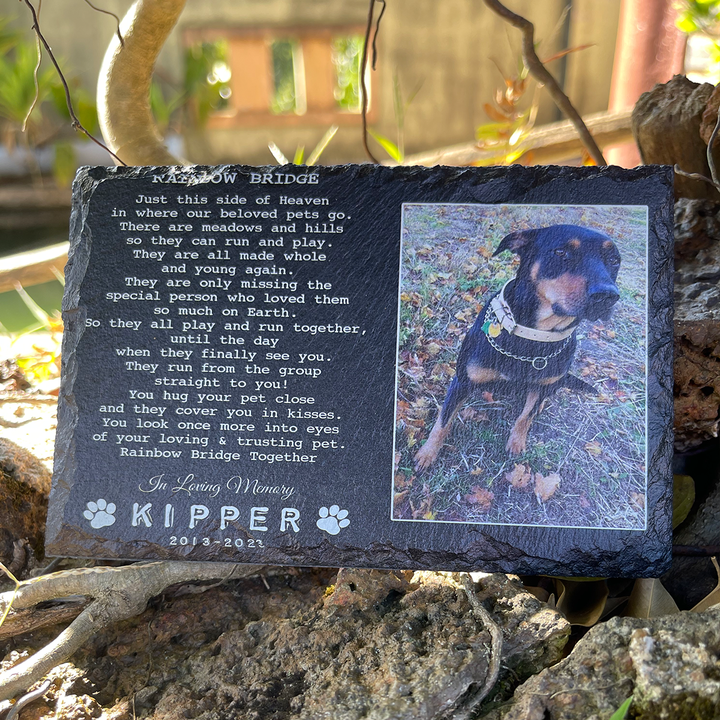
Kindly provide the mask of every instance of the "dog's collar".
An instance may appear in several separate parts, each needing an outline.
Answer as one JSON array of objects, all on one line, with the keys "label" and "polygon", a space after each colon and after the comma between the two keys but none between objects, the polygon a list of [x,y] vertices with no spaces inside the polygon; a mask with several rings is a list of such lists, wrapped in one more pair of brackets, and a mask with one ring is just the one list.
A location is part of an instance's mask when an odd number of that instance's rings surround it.
[{"label": "dog's collar", "polygon": [[498,322],[509,334],[526,339],[539,342],[560,342],[571,336],[577,328],[573,327],[560,331],[548,331],[540,330],[521,325],[516,322],[512,311],[504,297],[504,291],[513,280],[507,282],[496,296],[490,301],[490,306],[496,317]]}]

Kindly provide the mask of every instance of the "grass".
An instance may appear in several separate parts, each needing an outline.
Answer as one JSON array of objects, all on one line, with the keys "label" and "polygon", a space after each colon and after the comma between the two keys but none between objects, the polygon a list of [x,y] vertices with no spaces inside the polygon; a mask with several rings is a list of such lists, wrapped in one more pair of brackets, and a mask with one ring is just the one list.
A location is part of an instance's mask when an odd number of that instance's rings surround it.
[{"label": "grass", "polygon": [[[399,354],[394,517],[401,519],[572,527],[642,529],[645,525],[645,377],[646,215],[644,207],[517,206],[417,204],[404,206],[403,265]],[[518,400],[495,392],[479,392],[464,406],[436,463],[422,475],[415,474],[413,458],[434,423],[454,372],[454,364],[462,339],[491,294],[515,273],[519,259],[504,252],[499,258],[491,256],[503,237],[513,230],[563,223],[577,224],[604,232],[618,244],[623,260],[618,280],[621,298],[610,321],[583,322],[578,332],[578,349],[570,372],[594,386],[598,393],[581,395],[564,388],[549,398],[530,429],[527,451],[518,457],[510,457],[504,446],[518,412]],[[560,476],[559,486],[548,494],[514,486],[508,479],[519,464],[532,477]]]}]

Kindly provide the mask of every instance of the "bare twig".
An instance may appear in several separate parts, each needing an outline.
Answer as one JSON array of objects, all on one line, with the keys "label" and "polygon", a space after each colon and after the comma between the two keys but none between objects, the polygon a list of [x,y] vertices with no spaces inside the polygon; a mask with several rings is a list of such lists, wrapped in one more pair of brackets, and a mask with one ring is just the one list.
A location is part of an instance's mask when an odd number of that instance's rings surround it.
[{"label": "bare twig", "polygon": [[475,584],[468,573],[462,573],[461,578],[464,589],[473,612],[480,620],[490,635],[491,639],[490,654],[488,660],[488,669],[484,684],[481,689],[473,694],[472,698],[468,698],[468,717],[473,714],[472,710],[480,704],[497,682],[501,664],[503,641],[502,631],[479,600],[475,591]]},{"label": "bare twig", "polygon": [[569,118],[576,128],[584,145],[597,166],[607,165],[602,153],[581,117],[557,82],[545,67],[536,54],[534,46],[534,25],[525,18],[512,12],[497,0],[484,0],[485,4],[498,15],[520,30],[522,34],[522,49],[523,59],[529,71],[538,82],[544,85],[560,110]]},{"label": "bare twig", "polygon": [[[25,134],[30,117],[38,102],[40,93],[38,75],[42,60],[42,46],[39,37],[36,36],[36,40],[37,62],[34,69],[33,74],[35,93],[33,100],[30,107],[27,112],[22,124],[21,131]],[[41,0],[40,1],[38,7],[38,17],[41,9]]]},{"label": "bare twig", "polygon": [[375,31],[373,35],[372,46],[372,61],[371,65],[373,72],[376,68],[377,54],[377,38],[380,26],[381,21],[387,6],[386,0],[376,0],[382,3],[382,8],[379,15],[378,15],[375,27]]},{"label": "bare twig", "polygon": [[[366,81],[366,75],[368,56],[368,50],[373,22],[374,8],[376,0],[369,0],[369,8],[360,70],[361,74],[362,110],[362,133],[363,145],[367,155],[373,163],[379,164],[379,162],[370,149],[368,143],[367,115],[368,109],[368,95]],[[373,42],[373,48],[375,43]]]},{"label": "bare twig", "polygon": [[716,189],[720,189],[720,181],[718,177],[717,171],[712,151],[712,148],[717,134],[720,127],[720,104],[718,110],[716,123],[708,142],[707,151],[707,159],[713,183]]},{"label": "bare twig", "polygon": [[26,6],[30,9],[33,19],[33,23],[32,28],[35,32],[39,40],[45,48],[57,72],[63,86],[65,94],[67,108],[71,118],[71,123],[73,128],[78,130],[84,134],[91,140],[110,154],[119,164],[126,165],[123,161],[105,145],[101,141],[97,139],[82,125],[73,108],[70,90],[63,73],[54,55],[52,50],[41,31],[37,14],[35,8],[29,0],[24,0]]},{"label": "bare twig", "polygon": [[112,16],[116,22],[116,32],[118,39],[122,46],[124,46],[124,40],[121,33],[120,28],[120,20],[118,16],[114,13],[110,11],[100,8],[96,6],[89,0],[84,0],[92,9],[98,12]]},{"label": "bare twig", "polygon": [[19,717],[20,711],[29,704],[43,696],[48,690],[52,684],[51,680],[47,680],[35,690],[26,694],[17,700],[4,720],[14,720]]},{"label": "bare twig", "polygon": [[713,185],[714,188],[720,192],[720,186],[710,178],[698,173],[693,173],[687,172],[681,169],[679,165],[676,164],[673,169],[676,174],[680,175],[689,179],[700,181]]},{"label": "bare twig", "polygon": [[0,674],[0,701],[11,698],[36,682],[54,667],[63,662],[100,630],[118,621],[136,616],[142,612],[150,599],[176,583],[247,577],[257,575],[262,566],[204,562],[149,562],[114,568],[104,567],[62,571],[23,582],[12,592],[0,594],[0,611],[9,611],[10,605],[18,611],[46,600],[76,595],[84,595],[94,598],[89,606],[53,641],[26,660]]}]

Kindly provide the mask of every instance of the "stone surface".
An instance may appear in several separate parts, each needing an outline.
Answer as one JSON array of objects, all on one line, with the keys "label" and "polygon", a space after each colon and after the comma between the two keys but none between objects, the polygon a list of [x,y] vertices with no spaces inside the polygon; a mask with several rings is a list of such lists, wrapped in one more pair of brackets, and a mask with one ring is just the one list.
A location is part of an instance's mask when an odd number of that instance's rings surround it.
[{"label": "stone surface", "polygon": [[[237,582],[199,594],[170,590],[142,615],[99,634],[73,661],[68,680],[82,672],[83,681],[74,680],[72,695],[88,697],[83,706],[101,707],[106,716],[130,719],[134,711],[154,720],[192,717],[201,720],[296,720],[323,717],[351,720],[450,718],[464,710],[467,693],[484,681],[488,665],[489,633],[473,614],[464,591],[451,576],[433,573],[358,571],[290,571],[287,576],[267,577],[267,588],[260,579]],[[518,683],[559,659],[570,630],[566,620],[524,590],[518,580],[501,575],[479,576],[476,594],[503,632],[504,642],[496,697],[504,700]],[[15,641],[5,662],[18,662],[26,653],[24,642]],[[36,643],[47,639],[47,631],[34,638]]]},{"label": "stone surface", "polygon": [[675,446],[677,451],[684,452],[717,435],[720,422],[720,288],[720,204],[713,201],[680,199],[675,205],[675,359],[674,363],[675,425]]},{"label": "stone surface", "polygon": [[717,659],[720,652],[720,607],[702,613],[685,612],[653,620],[615,618],[594,628],[576,646],[570,656],[521,685],[508,703],[484,716],[488,720],[544,720],[549,717],[567,720],[598,720],[608,718],[628,697],[633,696],[628,716],[651,720],[701,720],[718,716],[720,712],[720,683],[717,678]]},{"label": "stone surface", "polygon": [[[713,85],[695,83],[680,75],[676,75],[668,83],[656,85],[652,90],[641,95],[633,110],[632,125],[633,134],[645,164],[656,164],[679,165],[686,173],[697,173],[709,178],[710,172],[706,157],[707,145],[700,136],[701,119],[713,90]],[[698,198],[717,198],[717,192],[707,183],[675,175],[675,197]]]},{"label": "stone surface", "polygon": [[22,576],[22,572],[35,566],[35,561],[41,559],[44,555],[43,549],[48,495],[50,488],[50,473],[39,460],[26,450],[6,439],[0,437],[0,560],[17,576]]},{"label": "stone surface", "polygon": [[[660,168],[392,168],[357,166],[310,169],[236,168],[84,168],[76,182],[64,310],[63,381],[59,404],[55,478],[48,517],[49,552],[67,556],[203,559],[290,565],[386,567],[584,575],[657,574],[669,561],[671,369],[669,169]],[[647,528],[619,523],[611,528],[580,521],[554,524],[541,512],[536,523],[480,522],[474,518],[439,522],[432,513],[392,518],[399,268],[404,202],[416,205],[561,207],[623,205],[631,198],[634,206],[648,206],[648,268],[639,263],[632,272],[654,278],[647,320],[649,359],[647,382],[648,428],[638,467],[647,474]],[[266,300],[267,285],[239,285],[239,279],[269,281],[274,299]],[[336,295],[327,303],[314,290],[319,281]],[[467,490],[491,476],[463,479]],[[221,366],[209,351],[231,354]],[[429,299],[431,312],[442,312],[439,300]],[[279,277],[296,287],[274,286]],[[310,364],[307,353],[323,357]]]}]

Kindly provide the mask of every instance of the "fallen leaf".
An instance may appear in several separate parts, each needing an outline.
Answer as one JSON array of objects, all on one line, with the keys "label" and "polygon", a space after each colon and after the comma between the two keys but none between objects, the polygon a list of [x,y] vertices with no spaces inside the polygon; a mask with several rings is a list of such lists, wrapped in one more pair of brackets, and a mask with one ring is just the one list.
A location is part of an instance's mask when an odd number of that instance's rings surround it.
[{"label": "fallen leaf", "polygon": [[505,474],[505,479],[514,487],[518,489],[524,489],[528,488],[532,481],[532,475],[528,467],[523,464],[516,464],[511,472]]},{"label": "fallen leaf", "polygon": [[555,493],[561,481],[561,476],[556,473],[552,473],[544,477],[541,473],[535,473],[534,479],[535,481],[535,486],[534,491],[537,498],[542,502],[544,502],[551,498]]},{"label": "fallen leaf", "polygon": [[475,468],[474,468],[470,471],[470,475],[476,476],[481,474],[484,472],[483,468],[477,467]]},{"label": "fallen leaf", "polygon": [[640,509],[643,510],[645,509],[645,493],[630,492],[630,498],[631,504],[633,504]]},{"label": "fallen leaf", "polygon": [[490,509],[494,500],[494,493],[478,486],[473,486],[471,494],[465,495],[465,500],[470,503],[477,506],[477,509],[486,512]]},{"label": "fallen leaf", "polygon": [[719,603],[720,603],[720,567],[716,558],[712,556],[711,560],[718,576],[718,585],[710,593],[690,610],[694,612],[702,612]]},{"label": "fallen leaf", "polygon": [[695,487],[692,477],[685,475],[673,475],[673,528],[675,528],[685,520],[693,506],[695,501]]},{"label": "fallen leaf", "polygon": [[563,614],[572,625],[591,627],[599,621],[603,614],[609,591],[606,581],[602,579],[584,581],[567,578],[558,582],[559,595],[556,605],[556,609]]},{"label": "fallen leaf", "polygon": [[635,581],[625,613],[626,616],[646,619],[678,613],[679,610],[673,598],[658,579],[640,578]]},{"label": "fallen leaf", "polygon": [[601,455],[603,451],[601,445],[596,441],[590,441],[585,444],[585,449],[588,453],[592,455],[597,456]]}]

